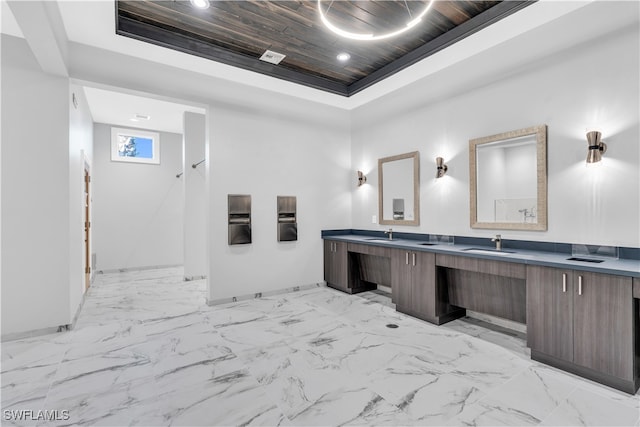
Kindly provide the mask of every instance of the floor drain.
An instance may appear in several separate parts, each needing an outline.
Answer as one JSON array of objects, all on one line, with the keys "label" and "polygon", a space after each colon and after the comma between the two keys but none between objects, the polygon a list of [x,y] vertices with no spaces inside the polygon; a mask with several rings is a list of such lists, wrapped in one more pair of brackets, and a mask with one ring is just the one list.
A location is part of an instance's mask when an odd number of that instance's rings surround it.
[{"label": "floor drain", "polygon": [[387,324],[386,327],[388,328],[390,328],[394,329],[400,327],[396,324]]}]

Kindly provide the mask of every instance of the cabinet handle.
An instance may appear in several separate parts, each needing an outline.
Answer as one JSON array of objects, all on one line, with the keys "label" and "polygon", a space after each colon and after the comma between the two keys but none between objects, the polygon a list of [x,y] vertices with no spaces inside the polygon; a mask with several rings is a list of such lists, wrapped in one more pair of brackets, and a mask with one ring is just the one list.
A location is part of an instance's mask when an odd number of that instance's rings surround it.
[{"label": "cabinet handle", "polygon": [[404,254],[406,255],[405,260],[405,264],[408,265],[409,265],[409,253],[407,252]]},{"label": "cabinet handle", "polygon": [[563,293],[566,293],[567,289],[567,275],[568,274],[564,273],[562,275],[562,289]]},{"label": "cabinet handle", "polygon": [[578,281],[578,295],[582,295],[582,287],[583,277],[581,276],[579,276]]},{"label": "cabinet handle", "polygon": [[416,254],[414,253],[412,253],[412,265],[415,266],[416,264]]}]

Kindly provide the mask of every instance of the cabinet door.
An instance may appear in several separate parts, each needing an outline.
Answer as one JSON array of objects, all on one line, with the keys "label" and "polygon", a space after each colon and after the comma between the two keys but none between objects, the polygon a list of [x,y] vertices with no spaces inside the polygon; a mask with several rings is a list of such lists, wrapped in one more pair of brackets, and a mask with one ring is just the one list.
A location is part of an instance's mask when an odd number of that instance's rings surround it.
[{"label": "cabinet door", "polygon": [[632,278],[625,277],[576,271],[574,281],[574,363],[608,374],[621,378],[633,378],[633,359],[634,355],[633,344],[633,311]]},{"label": "cabinet door", "polygon": [[413,252],[410,254],[411,260],[410,260],[413,265],[413,257],[415,257],[415,264],[413,268],[412,308],[415,312],[419,313],[428,318],[436,318],[436,284],[435,261],[435,254],[422,252]]},{"label": "cabinet door", "polygon": [[348,285],[347,254],[347,244],[343,242],[325,241],[324,244],[324,277],[326,282],[334,287],[344,290],[346,290]]},{"label": "cabinet door", "polygon": [[573,361],[573,290],[572,271],[559,269],[534,266],[527,266],[526,301],[527,345],[533,350],[568,361]]},{"label": "cabinet door", "polygon": [[393,298],[397,306],[406,310],[410,310],[412,306],[412,281],[411,254],[409,251],[396,249],[391,251],[391,278]]},{"label": "cabinet door", "polygon": [[348,274],[348,258],[347,243],[343,242],[335,242],[334,249],[335,247],[333,263],[334,284],[344,289],[347,289],[349,285]]}]

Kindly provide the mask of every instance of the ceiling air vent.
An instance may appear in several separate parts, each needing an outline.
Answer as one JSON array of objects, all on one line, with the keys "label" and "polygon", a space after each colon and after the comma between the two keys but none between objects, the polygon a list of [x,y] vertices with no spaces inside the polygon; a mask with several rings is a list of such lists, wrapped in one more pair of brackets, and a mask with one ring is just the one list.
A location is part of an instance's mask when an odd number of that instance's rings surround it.
[{"label": "ceiling air vent", "polygon": [[147,115],[136,113],[133,117],[139,120],[150,120],[150,116],[148,115]]},{"label": "ceiling air vent", "polygon": [[286,55],[275,52],[268,50],[266,50],[260,58],[260,60],[271,63],[277,65],[284,59]]}]

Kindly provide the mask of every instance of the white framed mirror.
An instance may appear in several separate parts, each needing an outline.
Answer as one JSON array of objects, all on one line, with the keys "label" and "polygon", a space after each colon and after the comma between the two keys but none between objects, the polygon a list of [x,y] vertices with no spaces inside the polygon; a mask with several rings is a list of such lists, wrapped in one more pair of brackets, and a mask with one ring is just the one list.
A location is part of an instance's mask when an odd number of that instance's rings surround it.
[{"label": "white framed mirror", "polygon": [[419,196],[419,152],[416,151],[399,155],[378,159],[379,203],[379,224],[388,225],[419,225],[420,220],[419,207],[420,203]]},{"label": "white framed mirror", "polygon": [[542,231],[547,230],[547,125],[542,125],[469,140],[470,193],[470,224],[472,228],[519,230],[533,230]]}]

